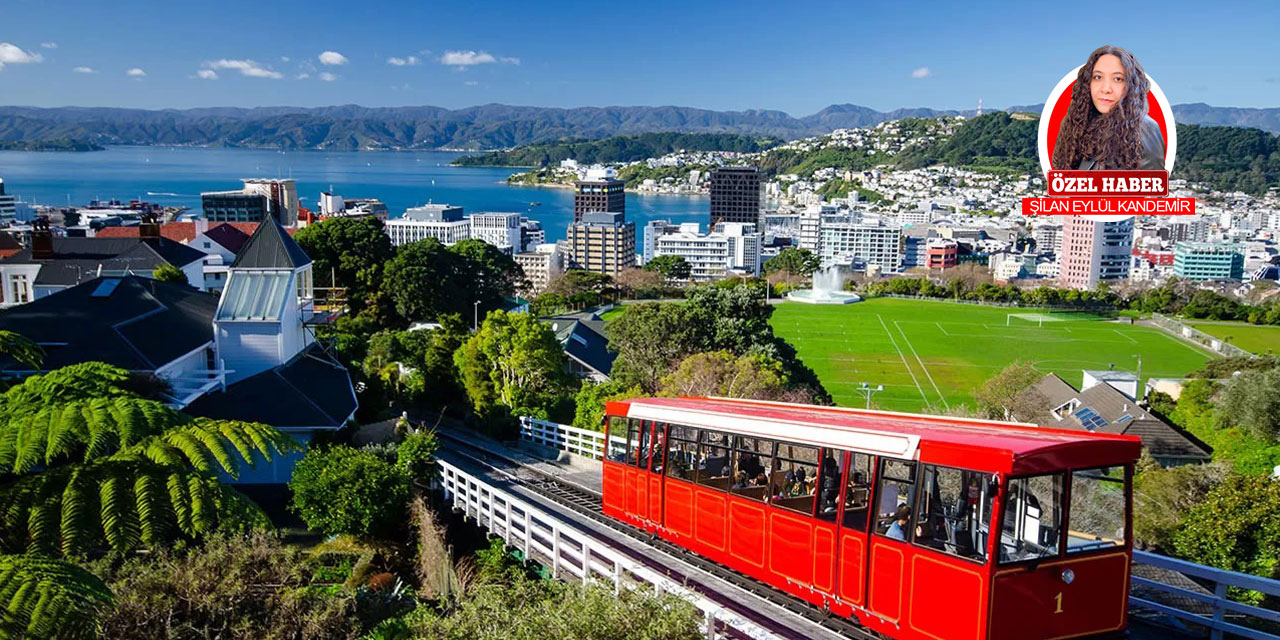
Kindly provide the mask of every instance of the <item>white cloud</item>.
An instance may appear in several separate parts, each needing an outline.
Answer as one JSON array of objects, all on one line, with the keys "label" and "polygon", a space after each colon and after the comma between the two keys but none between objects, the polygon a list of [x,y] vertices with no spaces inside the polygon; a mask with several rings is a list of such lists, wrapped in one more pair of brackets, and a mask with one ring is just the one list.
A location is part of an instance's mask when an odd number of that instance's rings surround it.
[{"label": "white cloud", "polygon": [[84,66],[79,66],[72,69],[75,73],[88,74],[93,74],[97,72],[93,68]]},{"label": "white cloud", "polygon": [[511,64],[520,65],[520,59],[516,57],[500,57],[499,61],[506,64]]},{"label": "white cloud", "polygon": [[296,79],[300,80],[304,80],[310,78],[310,74],[308,73],[302,73],[298,75],[297,74]]},{"label": "white cloud", "polygon": [[927,67],[921,67],[916,69],[911,72],[911,77],[917,79],[929,78],[932,74],[931,70]]},{"label": "white cloud", "polygon": [[148,75],[143,69],[136,67],[127,70],[126,73],[128,76],[135,77],[144,77]]},{"label": "white cloud", "polygon": [[54,42],[41,42],[40,46],[47,49],[58,49],[58,43]]},{"label": "white cloud", "polygon": [[197,71],[197,77],[201,79],[210,80],[217,80],[219,76],[218,76],[216,72],[211,69],[204,69]]},{"label": "white cloud", "polygon": [[321,80],[327,82],[332,82],[337,80],[338,76],[332,73],[326,72],[321,72],[317,77]]},{"label": "white cloud", "polygon": [[483,51],[479,52],[467,50],[469,51],[448,51],[440,58],[440,62],[445,65],[452,66],[471,66],[483,64],[493,63],[497,61],[493,55]]},{"label": "white cloud", "polygon": [[467,81],[463,83],[466,86],[478,86],[479,83],[476,81]]},{"label": "white cloud", "polygon": [[280,59],[282,63],[288,63],[290,62],[290,58],[286,56],[282,56]]},{"label": "white cloud", "polygon": [[406,57],[391,57],[387,59],[387,63],[394,66],[415,66],[421,63],[419,58],[415,56],[408,56]]},{"label": "white cloud", "polygon": [[43,57],[38,53],[24,50],[15,45],[5,42],[0,42],[0,69],[3,69],[6,64],[21,64],[38,63],[42,61]]},{"label": "white cloud", "polygon": [[323,51],[318,57],[318,59],[322,64],[331,66],[344,65],[348,63],[348,59],[340,53],[335,51]]},{"label": "white cloud", "polygon": [[206,61],[203,65],[204,69],[225,70],[235,70],[248,77],[278,79],[283,78],[283,74],[265,67],[252,60],[219,59],[214,61]]}]

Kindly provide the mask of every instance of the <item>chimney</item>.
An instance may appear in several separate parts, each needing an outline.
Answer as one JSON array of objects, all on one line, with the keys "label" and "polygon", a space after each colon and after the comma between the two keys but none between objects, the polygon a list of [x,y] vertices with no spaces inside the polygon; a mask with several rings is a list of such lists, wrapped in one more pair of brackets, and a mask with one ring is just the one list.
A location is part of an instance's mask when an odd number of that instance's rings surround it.
[{"label": "chimney", "polygon": [[139,235],[143,240],[150,239],[159,239],[161,236],[159,223],[157,217],[153,214],[148,213],[141,216],[141,222],[139,226]]},{"label": "chimney", "polygon": [[54,252],[51,232],[47,216],[41,216],[33,222],[31,237],[31,247],[32,259],[37,260],[52,260],[54,257]]},{"label": "chimney", "polygon": [[195,229],[197,236],[208,232],[209,228],[209,220],[204,217],[195,218]]}]

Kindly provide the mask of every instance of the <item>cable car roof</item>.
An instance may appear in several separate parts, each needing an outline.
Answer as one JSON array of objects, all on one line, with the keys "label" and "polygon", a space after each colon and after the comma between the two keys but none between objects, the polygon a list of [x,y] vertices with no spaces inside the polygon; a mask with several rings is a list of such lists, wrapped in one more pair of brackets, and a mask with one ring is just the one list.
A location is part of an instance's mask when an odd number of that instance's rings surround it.
[{"label": "cable car roof", "polygon": [[641,398],[608,403],[607,414],[671,423],[818,446],[828,446],[879,455],[970,469],[1019,475],[1078,468],[1119,465],[1133,462],[1140,454],[1141,440],[1137,437],[1046,428],[1032,424],[763,401],[708,397],[684,397],[676,398]]}]

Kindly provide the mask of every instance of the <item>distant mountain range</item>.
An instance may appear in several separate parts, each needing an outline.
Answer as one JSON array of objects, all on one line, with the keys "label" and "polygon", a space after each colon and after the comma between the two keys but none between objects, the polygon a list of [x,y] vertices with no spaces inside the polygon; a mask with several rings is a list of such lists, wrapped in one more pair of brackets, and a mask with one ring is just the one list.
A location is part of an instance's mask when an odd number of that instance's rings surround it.
[{"label": "distant mountain range", "polygon": [[[311,108],[289,107],[232,108],[223,107],[176,110],[150,110],[85,107],[42,108],[9,106],[0,108],[0,143],[31,143],[49,140],[72,140],[91,144],[180,145],[294,149],[451,149],[490,150],[565,139],[593,139],[652,132],[729,133],[773,136],[790,139],[823,134],[839,128],[864,127],[907,117],[970,116],[975,112],[918,108],[883,112],[852,104],[833,105],[811,115],[798,118],[777,110],[717,111],[685,107],[585,107],[566,109],[492,104],[453,110],[430,106],[373,108],[351,105]],[[1195,103],[1173,106],[1175,117],[1179,123],[1253,127],[1280,134],[1280,108],[1230,108]],[[1040,111],[1040,105],[1011,107],[1005,111]]]}]

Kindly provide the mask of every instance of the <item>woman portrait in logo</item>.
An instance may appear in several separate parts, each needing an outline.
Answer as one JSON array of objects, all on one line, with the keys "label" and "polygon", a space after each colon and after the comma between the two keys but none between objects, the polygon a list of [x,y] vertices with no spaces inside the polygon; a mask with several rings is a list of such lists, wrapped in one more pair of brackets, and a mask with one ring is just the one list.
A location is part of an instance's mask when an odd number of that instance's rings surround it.
[{"label": "woman portrait in logo", "polygon": [[1098,169],[1121,170],[1159,170],[1164,168],[1164,143],[1159,125],[1148,115],[1148,95],[1150,83],[1143,69],[1131,52],[1120,47],[1104,46],[1095,50],[1080,70],[1072,90],[1071,102],[1058,134],[1052,157],[1052,168],[1064,170],[1087,170]]}]

